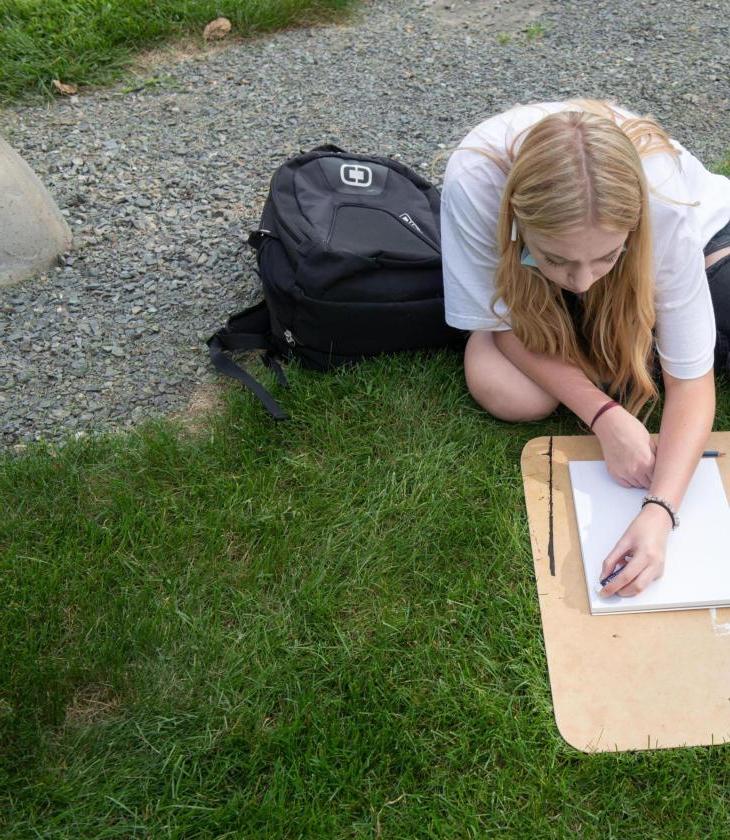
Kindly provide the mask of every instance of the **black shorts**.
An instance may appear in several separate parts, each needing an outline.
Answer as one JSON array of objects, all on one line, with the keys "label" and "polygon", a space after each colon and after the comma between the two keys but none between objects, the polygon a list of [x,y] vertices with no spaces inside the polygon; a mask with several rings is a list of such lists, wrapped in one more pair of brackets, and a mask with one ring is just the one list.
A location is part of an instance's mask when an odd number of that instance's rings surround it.
[{"label": "black shorts", "polygon": [[[709,267],[706,272],[715,314],[716,325],[718,333],[718,345],[723,344],[720,335],[724,336],[726,341],[730,339],[730,255],[726,255]],[[723,248],[730,246],[730,221],[728,224],[715,234],[705,247],[704,252],[705,257]]]}]

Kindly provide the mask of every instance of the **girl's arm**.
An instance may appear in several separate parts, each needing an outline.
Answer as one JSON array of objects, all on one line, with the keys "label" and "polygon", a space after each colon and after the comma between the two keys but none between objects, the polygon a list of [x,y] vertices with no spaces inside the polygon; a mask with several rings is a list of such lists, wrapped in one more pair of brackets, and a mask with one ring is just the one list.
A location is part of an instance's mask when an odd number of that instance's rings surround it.
[{"label": "girl's arm", "polygon": [[667,499],[675,508],[679,506],[704,449],[713,424],[715,413],[715,391],[714,368],[702,377],[686,380],[677,379],[664,371],[665,400],[661,423],[653,478],[649,493]]},{"label": "girl's arm", "polygon": [[[649,492],[669,502],[681,518],[681,502],[698,463],[712,428],[715,411],[715,394],[714,369],[696,379],[680,380],[664,372],[665,400],[653,477]],[[648,504],[638,514],[604,562],[600,579],[606,578],[627,553],[632,556],[622,572],[602,590],[601,594],[607,597],[617,592],[623,596],[636,594],[662,574],[667,537],[672,525],[670,515],[658,505]]]},{"label": "girl's arm", "polygon": [[[579,367],[554,356],[528,351],[511,330],[493,333],[495,345],[505,357],[549,394],[565,405],[589,427],[599,408],[611,399],[591,382]],[[654,444],[643,424],[622,407],[613,407],[599,417],[593,429],[599,440],[609,473],[621,486],[649,487],[654,463]]]},{"label": "girl's arm", "polygon": [[588,426],[599,408],[609,400],[606,394],[594,385],[579,367],[571,363],[564,362],[560,358],[527,350],[511,330],[493,332],[495,344],[503,355],[544,390],[565,405]]}]

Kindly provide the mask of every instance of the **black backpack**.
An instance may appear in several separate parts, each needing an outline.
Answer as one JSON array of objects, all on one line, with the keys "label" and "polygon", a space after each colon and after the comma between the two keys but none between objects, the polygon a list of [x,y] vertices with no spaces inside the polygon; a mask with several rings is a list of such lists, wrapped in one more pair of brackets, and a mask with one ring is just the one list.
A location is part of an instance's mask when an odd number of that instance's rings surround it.
[{"label": "black backpack", "polygon": [[226,355],[225,351],[263,349],[262,361],[272,369],[283,386],[288,384],[276,358],[298,359],[305,368],[326,370],[384,353],[446,347],[462,350],[468,333],[445,324],[440,243],[440,195],[437,188],[404,164],[390,158],[350,154],[333,145],[325,145],[289,159],[274,172],[259,229],[251,233],[247,242],[255,249],[265,300],[235,315],[207,341],[212,362],[220,371],[239,380],[255,393],[276,420],[288,417],[264,387]]}]

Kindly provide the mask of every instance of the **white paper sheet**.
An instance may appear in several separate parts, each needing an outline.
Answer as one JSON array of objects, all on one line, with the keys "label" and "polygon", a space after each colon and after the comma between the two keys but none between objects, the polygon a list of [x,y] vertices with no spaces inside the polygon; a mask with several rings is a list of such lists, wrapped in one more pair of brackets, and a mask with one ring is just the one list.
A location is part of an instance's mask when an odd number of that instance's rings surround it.
[{"label": "white paper sheet", "polygon": [[596,594],[602,564],[640,509],[646,490],[622,487],[610,477],[604,461],[569,461],[569,468],[591,614],[701,608],[730,605],[730,511],[716,460],[712,457],[700,460],[678,512],[681,526],[669,533],[663,577],[650,583],[645,590],[635,596],[603,598]]}]

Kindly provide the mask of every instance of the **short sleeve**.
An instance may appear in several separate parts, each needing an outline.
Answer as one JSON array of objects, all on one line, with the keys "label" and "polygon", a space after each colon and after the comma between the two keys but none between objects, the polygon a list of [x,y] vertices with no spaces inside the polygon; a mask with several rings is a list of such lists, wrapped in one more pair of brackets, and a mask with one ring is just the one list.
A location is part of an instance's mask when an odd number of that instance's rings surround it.
[{"label": "short sleeve", "polygon": [[[491,300],[495,290],[495,273],[499,262],[496,237],[501,191],[488,174],[481,174],[472,170],[462,170],[449,178],[448,169],[441,200],[441,237],[444,289],[445,319],[448,324],[459,329],[496,331],[510,329],[510,325],[499,319],[491,309]],[[507,315],[506,307],[500,299],[494,307],[499,315]]]},{"label": "short sleeve", "polygon": [[656,326],[656,342],[662,368],[671,375],[680,379],[697,378],[707,373],[713,366],[716,335],[715,317],[704,264],[703,246],[700,235],[687,217],[685,208],[678,207],[667,211],[666,206],[660,217],[652,221],[657,228],[655,240],[656,287],[655,292]]}]

